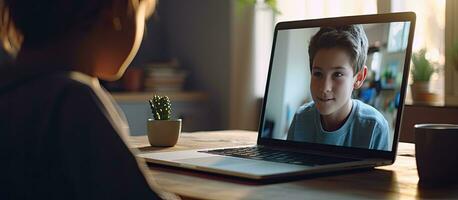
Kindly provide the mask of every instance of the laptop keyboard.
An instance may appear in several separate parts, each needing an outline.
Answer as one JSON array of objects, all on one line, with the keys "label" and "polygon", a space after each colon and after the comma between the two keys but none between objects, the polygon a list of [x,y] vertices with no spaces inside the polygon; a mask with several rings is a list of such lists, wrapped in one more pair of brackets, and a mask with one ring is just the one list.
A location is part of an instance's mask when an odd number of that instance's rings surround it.
[{"label": "laptop keyboard", "polygon": [[282,150],[265,148],[257,146],[252,147],[230,148],[213,150],[205,151],[198,151],[201,152],[219,155],[229,156],[242,158],[259,160],[292,164],[310,166],[341,163],[344,162],[359,161],[355,159],[336,157],[327,156],[287,151]]}]

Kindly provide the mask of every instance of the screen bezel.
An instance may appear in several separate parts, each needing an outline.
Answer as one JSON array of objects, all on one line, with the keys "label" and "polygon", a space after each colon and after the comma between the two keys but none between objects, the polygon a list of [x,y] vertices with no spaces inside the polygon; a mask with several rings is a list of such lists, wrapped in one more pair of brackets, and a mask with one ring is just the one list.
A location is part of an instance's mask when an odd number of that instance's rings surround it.
[{"label": "screen bezel", "polygon": [[[341,155],[349,155],[358,157],[388,159],[394,162],[395,160],[399,138],[399,129],[400,131],[404,106],[406,89],[410,67],[410,62],[412,50],[412,45],[415,27],[415,22],[416,16],[414,12],[403,12],[401,13],[395,13],[368,15],[353,16],[329,18],[293,21],[281,22],[277,23],[275,27],[270,59],[268,75],[266,84],[259,125],[257,144],[262,145],[274,146],[315,151],[328,152],[332,154],[337,152]],[[285,30],[309,28],[317,28],[327,26],[334,26],[356,24],[390,23],[391,23],[392,22],[410,22],[410,27],[408,41],[406,50],[402,82],[400,90],[400,100],[398,110],[396,116],[396,120],[392,147],[391,151],[368,149],[330,145],[314,143],[292,141],[268,138],[262,138],[262,133],[264,125],[264,117],[266,110],[266,99],[268,94],[275,50],[277,35],[279,30]]]}]

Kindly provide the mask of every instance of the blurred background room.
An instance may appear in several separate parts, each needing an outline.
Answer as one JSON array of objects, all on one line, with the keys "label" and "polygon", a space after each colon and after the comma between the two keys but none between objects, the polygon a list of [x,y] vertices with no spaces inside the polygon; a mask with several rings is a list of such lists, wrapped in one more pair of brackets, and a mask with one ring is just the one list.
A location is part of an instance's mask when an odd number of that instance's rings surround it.
[{"label": "blurred background room", "polygon": [[[270,58],[274,27],[277,22],[294,20],[407,11],[414,11],[417,16],[416,28],[413,45],[413,53],[421,57],[421,51],[427,63],[433,70],[428,77],[427,90],[414,95],[408,85],[405,119],[426,108],[439,110],[438,115],[452,107],[458,114],[458,50],[458,1],[446,0],[299,0],[159,0],[155,15],[148,21],[144,38],[140,51],[121,80],[114,82],[103,82],[104,86],[111,92],[127,116],[132,135],[144,135],[146,131],[146,119],[151,116],[147,100],[155,94],[169,95],[173,105],[173,115],[183,119],[183,128],[185,132],[228,129],[257,130]],[[357,94],[367,102],[389,112],[391,102],[381,102],[374,98],[374,91],[395,98],[395,93],[389,91],[391,85],[400,79],[396,61],[397,51],[403,48],[403,27],[387,25],[386,27],[365,27],[370,43],[369,55],[367,64],[373,66],[367,86]],[[383,34],[399,34],[398,42],[388,42]],[[0,53],[0,62],[7,62],[11,59],[4,53]],[[444,115],[458,123],[458,115]],[[382,57],[391,57],[393,62],[380,61]],[[409,80],[409,85],[414,82],[412,75]],[[411,118],[408,123],[419,121]],[[411,140],[410,136],[406,136],[404,140]],[[416,68],[411,64],[411,70]],[[389,92],[383,93],[383,89]]]}]

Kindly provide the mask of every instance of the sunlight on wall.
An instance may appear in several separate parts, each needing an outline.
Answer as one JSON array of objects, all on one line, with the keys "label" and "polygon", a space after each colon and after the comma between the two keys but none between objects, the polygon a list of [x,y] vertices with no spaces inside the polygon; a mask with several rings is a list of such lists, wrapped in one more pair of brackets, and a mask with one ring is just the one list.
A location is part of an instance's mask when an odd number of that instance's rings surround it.
[{"label": "sunlight on wall", "polygon": [[444,95],[444,74],[443,67],[445,63],[445,42],[444,38],[445,24],[445,0],[406,0],[402,1],[396,0],[392,0],[392,12],[414,11],[417,15],[415,32],[412,51],[415,52],[423,48],[427,49],[426,58],[433,62],[438,70],[438,73],[433,74],[431,78],[431,91],[442,96]]},{"label": "sunlight on wall", "polygon": [[318,18],[331,17],[354,15],[369,14],[373,14],[377,13],[377,0],[348,0],[344,1],[338,0],[323,0],[319,1],[313,0],[278,0],[278,7],[281,13],[281,14],[277,16],[276,21],[281,21],[298,20]]}]

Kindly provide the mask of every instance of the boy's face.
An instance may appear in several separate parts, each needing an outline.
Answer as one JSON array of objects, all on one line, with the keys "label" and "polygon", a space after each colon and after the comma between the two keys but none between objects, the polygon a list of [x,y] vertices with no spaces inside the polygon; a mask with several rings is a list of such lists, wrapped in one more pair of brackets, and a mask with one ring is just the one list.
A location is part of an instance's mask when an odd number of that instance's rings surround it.
[{"label": "boy's face", "polygon": [[312,65],[311,91],[313,99],[317,108],[321,115],[333,115],[337,117],[342,117],[339,115],[347,115],[351,109],[351,102],[350,100],[352,92],[354,88],[359,88],[364,80],[366,67],[359,72],[364,71],[364,78],[362,75],[354,76],[353,68],[350,57],[346,52],[346,51],[340,48],[326,48],[318,50],[314,58]]}]

